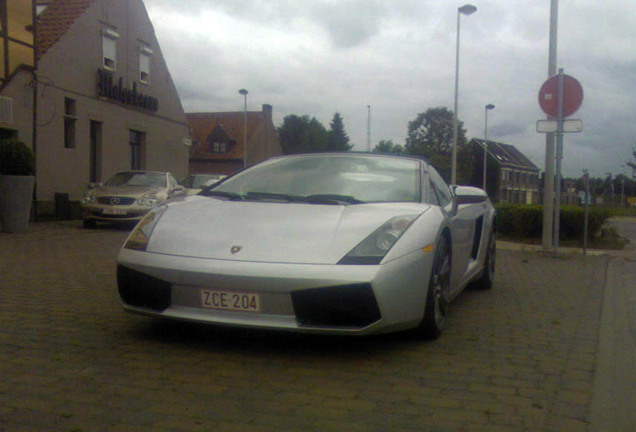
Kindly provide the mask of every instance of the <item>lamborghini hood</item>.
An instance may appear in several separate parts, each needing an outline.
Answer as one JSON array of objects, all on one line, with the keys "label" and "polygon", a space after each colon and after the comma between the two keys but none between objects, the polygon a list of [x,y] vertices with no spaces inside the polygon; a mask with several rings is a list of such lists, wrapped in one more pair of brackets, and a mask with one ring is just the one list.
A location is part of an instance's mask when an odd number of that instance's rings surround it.
[{"label": "lamborghini hood", "polygon": [[420,214],[428,209],[429,205],[414,203],[397,203],[363,204],[343,206],[335,205],[318,205],[299,203],[286,203],[231,201],[209,197],[194,196],[172,203],[159,220],[154,230],[147,248],[147,252],[200,258],[260,262],[319,264],[335,264],[370,234],[394,216]]}]

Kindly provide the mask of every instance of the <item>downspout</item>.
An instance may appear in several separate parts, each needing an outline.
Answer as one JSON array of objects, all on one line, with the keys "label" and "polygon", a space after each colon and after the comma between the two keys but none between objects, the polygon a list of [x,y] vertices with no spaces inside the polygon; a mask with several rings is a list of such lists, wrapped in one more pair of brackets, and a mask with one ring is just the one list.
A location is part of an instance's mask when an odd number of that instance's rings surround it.
[{"label": "downspout", "polygon": [[33,191],[32,218],[35,221],[38,215],[37,208],[38,170],[37,155],[37,130],[38,108],[38,78],[37,74],[38,64],[38,33],[36,1],[34,0],[32,2],[33,32],[33,68],[32,73],[33,77],[30,84],[32,88],[32,150],[34,158],[34,169],[35,183]]}]

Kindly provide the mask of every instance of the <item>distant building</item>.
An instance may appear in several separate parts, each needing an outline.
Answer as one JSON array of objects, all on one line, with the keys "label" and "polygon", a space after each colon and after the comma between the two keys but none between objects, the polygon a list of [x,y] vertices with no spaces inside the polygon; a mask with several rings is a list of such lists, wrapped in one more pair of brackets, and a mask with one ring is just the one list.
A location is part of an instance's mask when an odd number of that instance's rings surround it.
[{"label": "distant building", "polygon": [[[187,119],[191,129],[192,141],[189,169],[191,174],[200,173],[231,174],[243,168],[244,146],[244,112],[224,112],[186,113]],[[262,105],[262,111],[247,111],[247,121],[246,164],[249,166],[283,153],[272,119],[272,105]]]},{"label": "distant building", "polygon": [[483,187],[483,168],[484,148],[487,156],[487,176],[486,189],[489,196],[494,202],[501,202],[521,204],[540,204],[540,192],[539,169],[529,159],[513,146],[488,140],[486,143],[483,139],[473,138],[468,145],[472,146],[473,158],[471,185],[478,187]]},{"label": "distant building", "polygon": [[579,205],[580,201],[579,194],[577,188],[577,184],[576,180],[570,179],[563,179],[560,198],[561,204],[566,205]]},{"label": "distant building", "polygon": [[[181,103],[164,60],[148,15],[142,0],[37,0],[35,10],[32,2],[23,2],[38,13],[34,26],[19,21],[15,27],[20,41],[15,52],[20,52],[22,67],[4,72],[0,93],[13,101],[13,121],[0,122],[0,135],[16,137],[31,147],[36,155],[36,197],[38,214],[52,213],[57,196],[65,196],[73,203],[78,203],[86,192],[87,183],[104,181],[117,171],[132,169],[143,169],[169,171],[181,178],[187,171],[187,149],[183,140],[189,138],[189,130]],[[31,40],[27,35],[35,29],[37,43],[36,62],[28,62]]]}]

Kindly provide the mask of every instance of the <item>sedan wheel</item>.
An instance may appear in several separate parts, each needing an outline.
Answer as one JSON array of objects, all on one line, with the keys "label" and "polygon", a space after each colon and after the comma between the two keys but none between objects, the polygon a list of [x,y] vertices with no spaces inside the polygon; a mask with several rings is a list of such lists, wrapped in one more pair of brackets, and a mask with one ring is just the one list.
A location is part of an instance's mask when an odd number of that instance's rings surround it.
[{"label": "sedan wheel", "polygon": [[436,339],[441,335],[448,310],[448,295],[450,283],[451,267],[451,260],[447,240],[443,237],[441,237],[436,247],[435,256],[430,279],[426,302],[424,318],[420,328],[423,335],[427,338],[432,339]]}]

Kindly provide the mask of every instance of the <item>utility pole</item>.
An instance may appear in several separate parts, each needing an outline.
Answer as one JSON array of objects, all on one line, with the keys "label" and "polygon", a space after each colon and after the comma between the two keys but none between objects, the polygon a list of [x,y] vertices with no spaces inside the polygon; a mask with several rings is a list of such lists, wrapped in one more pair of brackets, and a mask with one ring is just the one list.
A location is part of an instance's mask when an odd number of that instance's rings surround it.
[{"label": "utility pole", "polygon": [[585,204],[584,225],[584,229],[583,250],[583,254],[586,255],[587,249],[588,230],[589,208],[589,202],[590,198],[589,189],[589,174],[587,169],[583,170],[584,174],[585,196]]},{"label": "utility pole", "polygon": [[[542,244],[544,251],[550,250],[553,246],[554,195],[555,137],[555,133],[546,133],[546,146],[543,203],[543,221]],[[551,0],[550,19],[549,50],[548,73],[548,79],[557,74],[557,69],[556,65],[557,61],[558,5],[558,0]]]},{"label": "utility pole", "polygon": [[367,105],[368,110],[367,127],[367,151],[371,153],[371,106]]}]

